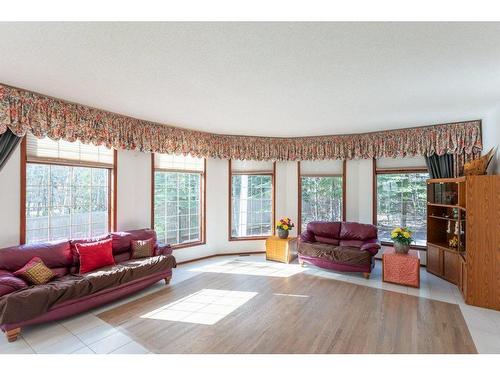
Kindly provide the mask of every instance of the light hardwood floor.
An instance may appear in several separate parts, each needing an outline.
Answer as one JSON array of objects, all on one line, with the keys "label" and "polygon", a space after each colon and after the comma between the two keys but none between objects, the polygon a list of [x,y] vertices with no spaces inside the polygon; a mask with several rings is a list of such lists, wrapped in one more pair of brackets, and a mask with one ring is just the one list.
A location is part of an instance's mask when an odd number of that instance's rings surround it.
[{"label": "light hardwood floor", "polygon": [[280,275],[273,277],[257,270],[254,274],[224,273],[202,273],[177,285],[170,286],[138,299],[102,313],[97,316],[116,327],[152,352],[159,353],[475,353],[476,349],[458,305],[340,281],[322,278],[300,272],[289,276]]}]

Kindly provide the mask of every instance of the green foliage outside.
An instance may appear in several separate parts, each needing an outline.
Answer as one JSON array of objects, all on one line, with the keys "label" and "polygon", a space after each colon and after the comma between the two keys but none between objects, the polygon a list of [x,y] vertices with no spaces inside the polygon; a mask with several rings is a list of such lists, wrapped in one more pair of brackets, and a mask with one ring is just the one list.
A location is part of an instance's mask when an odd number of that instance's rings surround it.
[{"label": "green foliage outside", "polygon": [[304,176],[301,179],[302,198],[301,227],[303,231],[306,227],[307,223],[314,221],[342,221],[342,176],[314,177]]},{"label": "green foliage outside", "polygon": [[425,245],[426,241],[426,207],[427,195],[426,180],[429,178],[427,173],[404,173],[400,174],[381,174],[377,175],[377,223],[379,230],[379,238],[386,241],[391,241],[391,231],[397,227],[406,227],[412,231],[416,244]]},{"label": "green foliage outside", "polygon": [[26,204],[27,242],[29,243],[68,238],[77,238],[95,236],[106,233],[108,229],[108,170],[104,168],[92,168],[28,163],[26,170]]},{"label": "green foliage outside", "polygon": [[201,183],[202,175],[199,173],[155,171],[154,202],[154,220],[155,228],[159,241],[163,243],[167,243],[172,245],[200,240],[200,203]]},{"label": "green foliage outside", "polygon": [[232,217],[231,226],[232,236],[238,237],[247,236],[258,236],[271,234],[272,230],[272,176],[266,175],[232,175],[232,190],[231,194],[232,204]]}]

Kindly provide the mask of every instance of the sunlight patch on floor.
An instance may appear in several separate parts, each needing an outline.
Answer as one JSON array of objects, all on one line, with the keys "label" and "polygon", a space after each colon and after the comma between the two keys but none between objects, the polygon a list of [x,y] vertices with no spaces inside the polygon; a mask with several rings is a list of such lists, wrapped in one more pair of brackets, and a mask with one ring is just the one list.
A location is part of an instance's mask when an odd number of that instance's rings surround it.
[{"label": "sunlight patch on floor", "polygon": [[305,269],[298,265],[290,264],[285,264],[270,262],[256,262],[235,260],[235,261],[224,262],[202,266],[200,267],[191,269],[190,272],[207,272],[218,273],[235,274],[256,276],[279,277],[289,277],[299,273],[304,272]]},{"label": "sunlight patch on floor", "polygon": [[246,303],[258,293],[254,292],[223,290],[211,289],[203,289],[199,291],[167,305],[141,316],[141,318],[172,321],[199,324],[213,325]]}]

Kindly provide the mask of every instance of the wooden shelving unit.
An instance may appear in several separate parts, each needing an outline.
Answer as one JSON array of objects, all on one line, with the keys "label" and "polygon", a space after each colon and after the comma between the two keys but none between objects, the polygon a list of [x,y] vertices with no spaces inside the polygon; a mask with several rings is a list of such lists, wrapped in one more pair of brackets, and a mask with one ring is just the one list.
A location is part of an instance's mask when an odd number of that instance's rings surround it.
[{"label": "wooden shelving unit", "polygon": [[[478,306],[500,310],[500,234],[500,176],[469,176],[459,178],[433,179],[427,180],[427,271],[457,285],[461,292],[466,303]],[[449,244],[452,238],[456,238],[456,244]]]},{"label": "wooden shelving unit", "polygon": [[[427,270],[432,273],[453,283],[458,285],[459,279],[459,252],[466,252],[465,240],[466,220],[465,177],[454,179],[431,179],[427,181],[428,202],[427,207]],[[451,246],[449,241],[453,238],[457,240],[456,246]]]}]

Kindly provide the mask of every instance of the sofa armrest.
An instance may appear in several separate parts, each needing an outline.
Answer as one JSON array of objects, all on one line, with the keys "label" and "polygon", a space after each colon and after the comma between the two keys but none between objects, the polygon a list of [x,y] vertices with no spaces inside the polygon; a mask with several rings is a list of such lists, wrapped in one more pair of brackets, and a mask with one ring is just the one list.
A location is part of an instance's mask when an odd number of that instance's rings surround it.
[{"label": "sofa armrest", "polygon": [[170,245],[168,244],[162,244],[158,243],[156,248],[155,250],[155,254],[156,256],[163,255],[171,255],[172,253],[172,249]]},{"label": "sofa armrest", "polygon": [[15,291],[28,287],[28,284],[23,280],[13,275],[6,274],[2,274],[1,276],[0,274],[0,298],[4,295],[9,294]]},{"label": "sofa armrest", "polygon": [[315,242],[315,237],[313,233],[307,230],[304,230],[300,235],[300,241],[303,242],[311,242],[309,243]]},{"label": "sofa armrest", "polygon": [[374,256],[379,252],[377,251],[381,248],[381,244],[378,239],[374,238],[375,239],[371,239],[364,241],[360,248],[361,250],[369,252],[372,256]]}]

